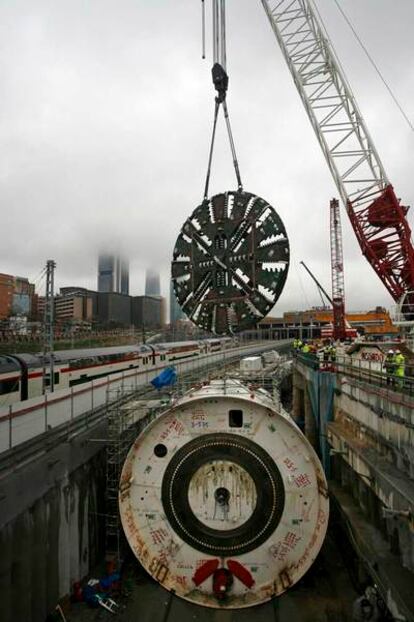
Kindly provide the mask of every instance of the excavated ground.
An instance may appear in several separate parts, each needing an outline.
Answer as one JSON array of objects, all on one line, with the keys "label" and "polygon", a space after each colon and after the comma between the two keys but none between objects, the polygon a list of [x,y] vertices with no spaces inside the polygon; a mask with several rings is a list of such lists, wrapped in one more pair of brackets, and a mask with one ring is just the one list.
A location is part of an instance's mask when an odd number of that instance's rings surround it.
[{"label": "excavated ground", "polygon": [[103,622],[110,619],[116,619],[123,622],[295,622],[352,622],[352,605],[358,596],[354,581],[342,556],[332,530],[330,530],[317,560],[304,578],[285,594],[273,601],[257,607],[241,610],[214,610],[196,606],[172,595],[161,587],[142,570],[135,560],[131,559],[126,563],[124,584],[125,592],[115,600],[121,605],[116,616],[102,609],[92,609],[82,603],[73,604],[67,618],[68,622]]}]

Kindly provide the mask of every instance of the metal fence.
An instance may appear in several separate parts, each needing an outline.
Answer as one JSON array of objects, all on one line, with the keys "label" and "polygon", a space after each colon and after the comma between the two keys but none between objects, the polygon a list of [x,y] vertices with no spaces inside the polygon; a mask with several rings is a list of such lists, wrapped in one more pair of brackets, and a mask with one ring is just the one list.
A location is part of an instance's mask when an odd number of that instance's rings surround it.
[{"label": "metal fence", "polygon": [[[38,436],[66,424],[68,428],[77,429],[79,420],[83,420],[86,427],[94,425],[98,417],[103,415],[106,406],[108,390],[120,389],[124,395],[129,393],[131,395],[144,388],[151,389],[150,381],[164,368],[160,367],[149,371],[131,370],[119,373],[44,395],[0,409],[0,453],[9,450]],[[196,373],[208,373],[209,369],[213,371],[219,366],[224,366],[243,357],[254,353],[286,346],[286,341],[257,343],[206,355],[202,355],[177,363],[173,363],[178,375]]]},{"label": "metal fence", "polygon": [[318,370],[324,372],[339,373],[387,390],[411,396],[414,396],[414,379],[411,375],[402,377],[391,373],[387,373],[384,367],[376,361],[368,361],[352,359],[348,356],[337,355],[334,360],[322,360],[317,354],[299,352],[294,354],[295,358],[301,363],[314,370]]}]

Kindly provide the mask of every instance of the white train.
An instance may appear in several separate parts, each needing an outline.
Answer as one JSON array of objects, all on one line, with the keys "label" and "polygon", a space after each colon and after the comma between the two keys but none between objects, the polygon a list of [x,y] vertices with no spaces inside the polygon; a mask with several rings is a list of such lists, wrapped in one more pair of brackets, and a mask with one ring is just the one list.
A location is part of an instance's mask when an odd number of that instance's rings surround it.
[{"label": "white train", "polygon": [[[146,372],[168,366],[194,357],[227,349],[237,344],[233,338],[216,338],[199,341],[189,341],[153,344],[96,348],[90,349],[55,351],[54,356],[54,384],[55,390],[63,389],[101,377],[131,369],[137,369]],[[18,353],[14,354],[0,355],[0,404],[5,406],[32,398],[42,394],[44,386],[50,383],[48,372],[49,359],[41,354]]]}]

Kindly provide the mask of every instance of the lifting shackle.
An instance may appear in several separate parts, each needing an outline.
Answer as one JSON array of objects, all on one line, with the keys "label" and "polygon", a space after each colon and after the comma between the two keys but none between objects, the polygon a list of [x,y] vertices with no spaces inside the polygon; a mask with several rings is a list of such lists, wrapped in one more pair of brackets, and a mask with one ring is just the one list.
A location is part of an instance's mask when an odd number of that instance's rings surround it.
[{"label": "lifting shackle", "polygon": [[227,93],[228,83],[226,49],[226,30],[225,7],[225,0],[213,0],[213,60],[212,77],[214,86],[218,93],[217,100],[220,103],[224,102]]}]

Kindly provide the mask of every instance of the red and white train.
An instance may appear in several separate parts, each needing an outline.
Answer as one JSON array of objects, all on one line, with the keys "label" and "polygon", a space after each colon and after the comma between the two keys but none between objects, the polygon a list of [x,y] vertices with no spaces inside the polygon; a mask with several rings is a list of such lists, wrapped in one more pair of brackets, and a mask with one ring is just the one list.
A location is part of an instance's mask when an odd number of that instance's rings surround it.
[{"label": "red and white train", "polygon": [[[236,341],[231,338],[218,338],[199,341],[191,341],[125,346],[108,347],[88,349],[54,351],[54,384],[55,390],[63,389],[101,377],[132,369],[150,372],[205,354],[221,351],[236,346]],[[49,384],[48,367],[49,359],[41,354],[18,353],[14,354],[0,355],[0,405],[5,406],[41,395],[44,387]]]}]

